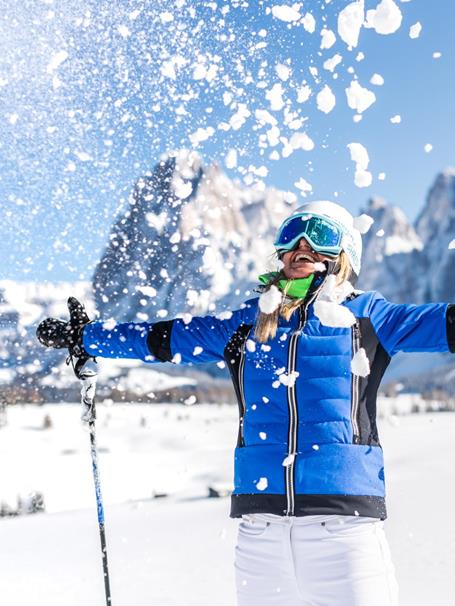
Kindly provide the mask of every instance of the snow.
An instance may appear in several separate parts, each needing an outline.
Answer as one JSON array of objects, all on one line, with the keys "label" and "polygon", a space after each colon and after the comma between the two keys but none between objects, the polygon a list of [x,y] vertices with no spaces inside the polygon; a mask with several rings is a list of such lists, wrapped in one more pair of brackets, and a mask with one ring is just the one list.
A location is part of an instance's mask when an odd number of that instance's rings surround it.
[{"label": "snow", "polygon": [[361,86],[357,80],[352,80],[349,87],[345,89],[348,105],[351,109],[355,109],[360,114],[370,107],[376,100],[375,94],[367,88]]},{"label": "snow", "polygon": [[451,240],[448,246],[448,249],[455,249],[455,239]]},{"label": "snow", "polygon": [[371,85],[372,84],[378,86],[382,86],[384,83],[384,79],[380,74],[374,73],[370,80]]},{"label": "snow", "polygon": [[108,331],[110,331],[114,330],[117,325],[117,323],[114,318],[110,318],[104,321],[103,322],[103,328]]},{"label": "snow", "polygon": [[283,460],[282,465],[285,467],[292,465],[295,459],[295,455],[294,454],[290,454]]},{"label": "snow", "polygon": [[396,32],[400,28],[402,20],[402,14],[400,9],[396,3],[392,0],[383,0],[377,5],[376,9],[368,10],[366,16],[366,27],[373,28],[378,33],[384,35],[388,35]]},{"label": "snow", "polygon": [[370,187],[370,186],[373,181],[373,176],[369,171],[365,170],[357,170],[355,171],[354,180],[355,185],[360,188],[366,187]]},{"label": "snow", "polygon": [[129,38],[131,34],[131,32],[129,28],[125,25],[122,24],[118,26],[117,30],[121,37],[124,38]]},{"label": "snow", "polygon": [[356,163],[356,168],[354,178],[354,182],[357,187],[362,188],[370,186],[372,182],[372,174],[367,170],[369,163],[369,156],[365,147],[361,143],[353,142],[346,145],[350,151],[351,159]]},{"label": "snow", "polygon": [[67,60],[69,55],[66,50],[61,50],[53,56],[48,64],[46,69],[48,74],[52,75],[54,71],[58,69],[62,63]]},{"label": "snow", "polygon": [[360,31],[364,21],[364,4],[363,0],[359,0],[351,3],[341,10],[338,16],[338,33],[341,39],[350,47],[357,47]]},{"label": "snow", "polygon": [[256,343],[255,341],[251,339],[247,339],[246,343],[246,347],[249,352],[255,352],[256,350]]},{"label": "snow", "polygon": [[81,151],[76,150],[74,153],[75,155],[80,161],[85,162],[93,160],[93,158],[87,152]]},{"label": "snow", "polygon": [[295,187],[299,189],[301,194],[305,197],[307,192],[311,192],[313,189],[312,185],[306,180],[302,177],[300,177],[299,180],[294,183]]},{"label": "snow", "polygon": [[307,151],[311,151],[314,149],[315,145],[312,139],[304,132],[294,132],[289,141],[289,145],[295,150],[301,149]]},{"label": "snow", "polygon": [[[232,606],[235,602],[233,559],[238,521],[229,519],[229,502],[225,499],[207,499],[207,484],[228,483],[232,472],[233,449],[236,439],[238,412],[236,406],[115,405],[111,407],[99,406],[98,435],[101,480],[106,512],[106,528],[113,603],[120,605],[146,603],[173,606]],[[16,606],[61,606],[64,595],[65,606],[95,606],[104,602],[99,539],[90,464],[89,437],[78,420],[79,406],[12,407],[8,411],[9,425],[0,430],[1,482],[3,499],[9,493],[13,501],[30,487],[43,490],[48,513],[0,520],[2,535],[0,555],[2,602]],[[385,455],[389,518],[385,524],[400,586],[400,606],[450,606],[455,589],[453,574],[455,533],[452,508],[455,492],[453,477],[455,413],[425,413],[400,417],[390,412],[403,398],[379,398],[378,407],[386,416],[379,420],[379,431]],[[46,431],[39,428],[45,413],[52,416],[55,428]],[[152,499],[153,492],[170,494],[168,498]],[[283,459],[283,466],[293,463],[293,454]]]},{"label": "snow", "polygon": [[225,160],[225,164],[228,169],[234,169],[237,165],[237,151],[234,149],[230,149],[226,155]]},{"label": "snow", "polygon": [[342,60],[342,56],[338,54],[336,54],[331,58],[326,60],[323,64],[323,68],[329,71],[334,72],[335,68],[339,65]]},{"label": "snow", "polygon": [[177,197],[181,199],[185,199],[189,197],[193,191],[193,187],[191,181],[185,181],[180,178],[174,178],[172,185],[174,192]]},{"label": "snow", "polygon": [[351,372],[356,375],[362,377],[367,377],[370,373],[370,368],[369,361],[364,348],[360,348],[353,357],[351,361]]},{"label": "snow", "polygon": [[282,300],[282,294],[280,290],[273,284],[269,289],[261,294],[259,298],[259,307],[261,311],[266,314],[270,314],[274,312],[280,305]]},{"label": "snow", "polygon": [[305,30],[310,34],[314,33],[314,32],[316,28],[316,21],[312,14],[308,12],[304,15],[304,16],[301,21]]},{"label": "snow", "polygon": [[408,253],[414,250],[422,250],[423,244],[417,239],[410,239],[402,237],[398,235],[393,235],[385,238],[385,243],[384,254],[388,256],[401,253]]},{"label": "snow", "polygon": [[343,302],[354,290],[353,286],[349,281],[345,281],[340,284],[337,284],[337,279],[334,274],[330,274],[325,280],[318,296],[318,301],[325,301],[339,303]]},{"label": "snow", "polygon": [[168,11],[165,11],[160,14],[160,18],[163,23],[168,23],[174,20],[173,14],[172,13]]},{"label": "snow", "polygon": [[368,152],[364,145],[360,143],[356,142],[352,142],[347,145],[350,152],[351,160],[356,163],[358,169],[367,169],[369,164],[369,157]]},{"label": "snow", "polygon": [[247,108],[246,104],[239,103],[238,106],[237,112],[230,117],[229,124],[233,130],[239,130],[243,126],[247,119],[247,118],[251,116],[251,112]]},{"label": "snow", "polygon": [[274,17],[280,20],[287,22],[293,22],[298,21],[301,17],[299,10],[298,5],[293,5],[292,7],[287,5],[274,5],[271,10]]},{"label": "snow", "polygon": [[276,118],[266,110],[260,109],[256,109],[255,112],[255,116],[257,120],[261,125],[268,124],[273,125],[271,126],[276,126],[278,122]]},{"label": "snow", "polygon": [[318,93],[316,98],[317,104],[317,108],[322,112],[327,114],[331,112],[335,106],[336,102],[336,98],[331,89],[328,85],[325,85],[322,90]]},{"label": "snow", "polygon": [[334,45],[336,41],[336,37],[335,33],[331,30],[324,27],[321,31],[321,41],[320,48],[323,49],[329,49]]},{"label": "snow", "polygon": [[257,481],[256,487],[258,490],[263,491],[267,489],[268,485],[268,479],[265,477],[261,477],[258,482]]},{"label": "snow", "polygon": [[193,133],[188,136],[193,146],[196,147],[202,142],[205,141],[214,135],[215,131],[213,127],[209,127],[205,128],[199,128]]},{"label": "snow", "polygon": [[310,97],[312,93],[311,89],[308,85],[304,85],[302,86],[296,90],[297,94],[297,102],[299,103],[303,103],[307,101]]},{"label": "snow", "polygon": [[367,233],[371,227],[375,219],[364,213],[359,216],[354,218],[353,227],[358,230],[362,235]]},{"label": "snow", "polygon": [[299,372],[295,371],[292,372],[288,374],[284,372],[279,375],[279,379],[280,383],[288,387],[293,387],[295,384],[295,382],[299,375]]},{"label": "snow", "polygon": [[287,66],[283,64],[278,64],[275,66],[275,70],[279,78],[283,81],[287,81],[289,78],[291,74],[291,69]]},{"label": "snow", "polygon": [[280,111],[284,106],[284,101],[282,97],[284,93],[284,89],[280,83],[276,83],[268,92],[267,90],[265,97],[270,103],[270,107],[272,111]]},{"label": "snow", "polygon": [[349,327],[356,323],[355,317],[350,310],[346,307],[330,301],[318,300],[314,304],[314,312],[315,314],[323,325],[331,327]]},{"label": "snow", "polygon": [[418,39],[422,30],[422,26],[420,22],[418,21],[410,27],[409,32],[409,37],[412,39]]},{"label": "snow", "polygon": [[197,401],[197,399],[195,395],[192,395],[190,396],[184,400],[184,404],[188,406],[190,406],[196,403]]}]

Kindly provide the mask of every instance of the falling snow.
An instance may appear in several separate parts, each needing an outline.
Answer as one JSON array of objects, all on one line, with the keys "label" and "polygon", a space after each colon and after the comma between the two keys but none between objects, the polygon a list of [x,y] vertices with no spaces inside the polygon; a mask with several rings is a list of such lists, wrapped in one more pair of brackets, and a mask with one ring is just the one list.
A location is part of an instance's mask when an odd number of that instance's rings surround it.
[{"label": "falling snow", "polygon": [[276,5],[272,7],[272,13],[274,17],[283,21],[288,22],[293,22],[298,21],[301,17],[298,7],[300,5],[293,5],[292,7],[287,5]]},{"label": "falling snow", "polygon": [[402,14],[400,9],[396,3],[392,0],[383,0],[377,5],[376,9],[368,10],[366,16],[366,26],[374,29],[378,34],[387,35],[395,33],[400,28],[402,20]]},{"label": "falling snow", "polygon": [[351,361],[351,372],[356,375],[362,377],[367,377],[370,373],[370,366],[369,361],[364,348],[360,348],[355,354]]},{"label": "falling snow", "polygon": [[280,305],[282,301],[282,295],[280,291],[276,286],[272,285],[269,289],[260,295],[259,302],[259,307],[261,311],[265,314],[272,314]]},{"label": "falling snow", "polygon": [[361,28],[364,21],[364,9],[363,2],[357,2],[357,1],[349,4],[340,11],[338,18],[338,33],[341,39],[350,47],[356,47],[358,43]]},{"label": "falling snow", "polygon": [[354,222],[353,224],[354,228],[358,230],[362,235],[366,234],[370,229],[375,219],[364,213],[359,216],[354,218]]},{"label": "falling snow", "polygon": [[330,113],[336,105],[336,99],[331,89],[328,85],[325,85],[323,89],[318,93],[316,98],[317,100],[317,106],[320,111],[326,113]]},{"label": "falling snow", "polygon": [[268,485],[268,479],[265,477],[261,477],[258,482],[257,481],[256,487],[258,490],[263,491],[267,489]]},{"label": "falling snow", "polygon": [[334,302],[317,300],[314,305],[314,312],[315,314],[323,325],[331,327],[349,327],[355,324],[356,320],[355,317],[348,308]]},{"label": "falling snow", "polygon": [[357,80],[353,80],[348,88],[345,90],[349,107],[355,110],[359,113],[363,113],[367,109],[376,101],[376,97],[374,93],[368,89],[361,86]]},{"label": "falling snow", "polygon": [[347,146],[350,151],[351,159],[355,162],[356,166],[354,181],[357,187],[361,188],[370,186],[372,182],[372,174],[367,170],[369,163],[369,156],[367,150],[361,143],[353,142]]},{"label": "falling snow", "polygon": [[422,26],[420,22],[418,20],[416,23],[411,26],[409,32],[409,37],[412,39],[418,39],[422,30]]}]

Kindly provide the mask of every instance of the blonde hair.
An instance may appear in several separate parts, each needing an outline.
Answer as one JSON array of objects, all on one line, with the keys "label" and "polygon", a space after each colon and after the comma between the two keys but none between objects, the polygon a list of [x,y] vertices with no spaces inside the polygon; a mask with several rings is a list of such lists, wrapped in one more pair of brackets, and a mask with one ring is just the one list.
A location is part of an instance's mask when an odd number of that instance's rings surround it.
[{"label": "blonde hair", "polygon": [[[281,305],[275,310],[271,314],[259,313],[256,323],[254,335],[257,342],[262,343],[266,343],[269,339],[273,339],[276,335],[280,315],[288,322],[293,313],[303,303],[304,299],[296,299],[286,300],[286,288],[283,292]],[[345,252],[341,251],[340,255],[336,258],[337,264],[335,271],[337,286],[350,279],[352,272],[352,268]],[[276,286],[279,281],[284,278],[280,272],[265,288],[264,293],[274,285]]]}]

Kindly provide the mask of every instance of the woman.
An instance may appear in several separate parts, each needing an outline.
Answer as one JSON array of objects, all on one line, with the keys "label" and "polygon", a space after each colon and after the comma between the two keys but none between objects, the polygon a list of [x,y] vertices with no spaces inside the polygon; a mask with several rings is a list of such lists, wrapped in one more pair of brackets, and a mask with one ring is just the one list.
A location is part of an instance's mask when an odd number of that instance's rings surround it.
[{"label": "woman", "polygon": [[380,381],[392,355],[398,351],[453,351],[455,340],[455,314],[451,305],[433,304],[419,306],[390,304],[376,292],[356,292],[348,281],[351,273],[356,277],[360,271],[361,237],[350,214],[338,204],[322,201],[305,204],[282,224],[274,244],[282,264],[281,271],[261,276],[262,296],[248,301],[228,319],[196,317],[189,322],[180,319],[155,323],[124,323],[108,329],[102,322],[90,322],[74,298],[70,303],[71,322],[47,319],[38,328],[38,337],[45,346],[68,347],[80,366],[90,356],[142,359],[147,362],[199,363],[225,361],[230,371],[239,404],[240,420],[235,460],[235,488],[232,496],[231,517],[241,517],[236,555],[238,606],[391,606],[397,604],[397,587],[382,524],[386,517],[383,459],[376,426],[376,396]]}]

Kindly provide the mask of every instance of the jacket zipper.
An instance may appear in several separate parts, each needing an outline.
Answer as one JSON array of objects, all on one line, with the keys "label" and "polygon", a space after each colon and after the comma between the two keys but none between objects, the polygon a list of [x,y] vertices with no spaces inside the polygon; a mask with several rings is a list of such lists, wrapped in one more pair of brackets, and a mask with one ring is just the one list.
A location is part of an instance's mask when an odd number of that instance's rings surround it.
[{"label": "jacket zipper", "polygon": [[239,428],[240,446],[245,446],[244,437],[244,418],[246,410],[245,396],[244,391],[244,377],[245,355],[245,345],[251,331],[251,329],[246,336],[245,340],[241,347],[240,355],[240,359],[238,373],[238,380],[240,395],[241,413],[239,423]]},{"label": "jacket zipper", "polygon": [[[351,420],[353,432],[353,443],[356,444],[360,443],[360,433],[358,416],[359,404],[359,387],[360,377],[352,372],[352,386],[351,393],[352,404],[351,413]],[[352,353],[354,357],[360,348],[360,328],[358,322],[356,321],[352,328]]]},{"label": "jacket zipper", "polygon": [[[296,395],[295,381],[291,381],[287,388],[289,415],[288,452],[288,457],[292,457],[289,464],[285,467],[286,495],[287,504],[286,507],[286,516],[293,516],[295,512],[295,487],[294,480],[295,458],[297,451],[298,413]],[[313,296],[301,309],[299,324],[297,329],[292,335],[290,339],[288,357],[288,376],[292,376],[296,369],[297,343],[307,319],[307,311],[310,304],[314,302],[319,292],[319,288]]]}]

